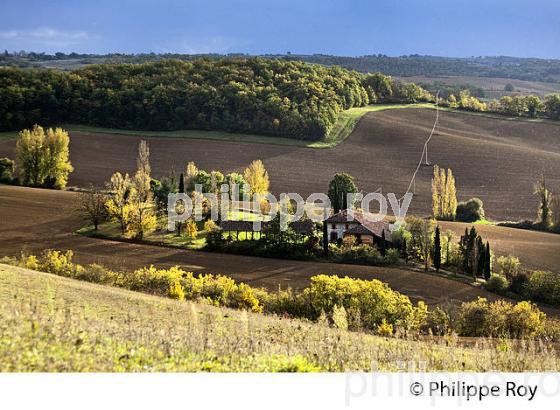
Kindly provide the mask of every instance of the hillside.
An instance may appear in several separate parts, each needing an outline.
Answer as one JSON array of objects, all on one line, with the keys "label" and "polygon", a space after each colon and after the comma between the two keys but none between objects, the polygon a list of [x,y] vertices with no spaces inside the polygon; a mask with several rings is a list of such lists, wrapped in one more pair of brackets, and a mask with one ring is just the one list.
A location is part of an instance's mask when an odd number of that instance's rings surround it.
[{"label": "hillside", "polygon": [[[408,77],[413,76],[456,76],[495,77],[544,82],[558,82],[560,78],[560,60],[548,59],[508,57],[504,56],[459,58],[418,55],[414,55],[393,57],[384,55],[368,55],[355,57],[315,54],[311,55],[299,54],[276,54],[260,56],[265,58],[302,61],[329,66],[336,65],[363,72],[382,72],[389,75]],[[188,61],[199,58],[217,58],[247,56],[240,54],[231,54],[227,55],[219,54],[142,54],[128,55],[119,53],[103,55],[94,54],[60,53],[56,55],[48,55],[44,53],[25,53],[17,54],[0,55],[0,65],[6,65],[26,67],[50,67],[62,69],[71,69],[89,65],[109,62],[118,63],[140,63],[170,58]]]},{"label": "hillside", "polygon": [[[190,138],[143,137],[150,145],[152,169],[156,179],[166,175],[173,170],[180,172],[188,161],[194,161],[200,169],[228,172],[242,172],[251,161],[261,158],[270,176],[271,190],[274,194],[296,192],[305,198],[312,192],[326,192],[329,182],[336,172],[347,172],[356,178],[358,187],[366,192],[373,192],[381,188],[383,193],[395,192],[399,198],[406,191],[426,139],[433,125],[435,114],[434,110],[413,108],[366,113],[345,142],[329,150],[316,150],[303,147],[245,143],[237,141],[206,141]],[[538,202],[533,193],[533,186],[543,170],[554,191],[559,182],[560,126],[556,123],[492,118],[453,112],[442,112],[438,129],[429,147],[429,161],[452,169],[457,179],[458,199],[463,201],[475,196],[483,199],[488,217],[497,220],[531,219],[535,217]],[[102,186],[116,170],[133,173],[136,163],[136,148],[140,138],[134,135],[122,135],[85,132],[71,132],[70,157],[75,170],[70,176],[69,185],[86,187],[91,183]],[[423,215],[431,213],[431,189],[432,167],[422,167],[416,182],[416,195],[409,210],[413,213]],[[0,156],[15,157],[15,140],[0,140]]]},{"label": "hillside", "polygon": [[81,372],[104,371],[326,371],[369,370],[374,362],[380,370],[396,370],[399,362],[425,363],[427,371],[455,371],[462,370],[485,371],[556,370],[560,368],[560,360],[555,353],[540,353],[515,348],[497,349],[489,342],[480,340],[475,348],[464,347],[458,339],[434,339],[422,342],[384,338],[333,329],[326,326],[185,302],[180,302],[97,285],[88,284],[51,275],[0,264],[0,312],[3,319],[0,325],[0,371],[76,371]]}]

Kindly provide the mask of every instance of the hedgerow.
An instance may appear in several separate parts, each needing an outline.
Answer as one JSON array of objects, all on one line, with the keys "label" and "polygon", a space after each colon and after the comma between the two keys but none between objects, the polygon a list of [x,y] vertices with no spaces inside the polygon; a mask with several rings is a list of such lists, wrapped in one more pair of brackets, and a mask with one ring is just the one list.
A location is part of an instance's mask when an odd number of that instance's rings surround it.
[{"label": "hedgerow", "polygon": [[[309,287],[298,293],[291,290],[273,292],[236,282],[227,276],[206,274],[196,275],[177,267],[158,269],[153,266],[142,268],[129,273],[117,272],[96,264],[84,266],[74,263],[72,251],[47,250],[39,257],[32,255],[22,255],[20,259],[4,258],[1,262],[81,280],[124,288],[180,300],[204,301],[213,305],[241,309],[261,313],[269,313],[322,322],[326,321],[338,328],[370,331],[384,336],[403,331],[408,334],[430,333],[437,335],[444,335],[455,329],[460,336],[490,337],[533,338],[538,337],[553,338],[560,337],[560,327],[554,322],[547,321],[546,315],[530,302],[521,302],[514,305],[506,301],[489,302],[481,298],[472,302],[463,303],[453,320],[447,312],[439,308],[431,310],[421,301],[415,307],[408,297],[393,290],[386,284],[377,280],[364,280],[322,275],[312,277]],[[534,287],[541,283],[554,284],[547,287],[555,298],[558,294],[557,282],[551,281],[548,275],[543,272],[532,277]]]}]

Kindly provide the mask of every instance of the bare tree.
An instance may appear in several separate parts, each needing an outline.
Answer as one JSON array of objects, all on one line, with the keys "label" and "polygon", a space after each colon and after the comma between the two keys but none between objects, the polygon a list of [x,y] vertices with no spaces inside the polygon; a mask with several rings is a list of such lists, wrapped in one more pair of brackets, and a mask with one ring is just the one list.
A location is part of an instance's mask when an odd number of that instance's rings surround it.
[{"label": "bare tree", "polygon": [[96,187],[91,186],[87,191],[79,193],[77,204],[77,210],[82,216],[86,220],[93,225],[95,230],[98,230],[99,224],[107,218],[107,214],[106,203],[108,198],[105,193]]}]

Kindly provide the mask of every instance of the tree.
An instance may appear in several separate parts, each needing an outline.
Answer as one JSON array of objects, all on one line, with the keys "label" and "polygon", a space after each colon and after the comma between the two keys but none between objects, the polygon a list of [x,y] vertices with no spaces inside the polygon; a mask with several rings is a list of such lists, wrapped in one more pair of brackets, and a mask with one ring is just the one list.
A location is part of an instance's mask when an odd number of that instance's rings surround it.
[{"label": "tree", "polygon": [[534,95],[530,95],[525,97],[525,102],[528,112],[529,116],[532,118],[536,118],[541,110],[543,109],[543,104],[541,100],[538,96]]},{"label": "tree", "polygon": [[427,271],[430,263],[430,258],[432,250],[432,244],[434,229],[435,222],[432,220],[423,220],[421,232],[421,247],[422,255],[424,263],[424,270]]},{"label": "tree", "polygon": [[451,169],[446,170],[442,168],[441,170],[436,164],[433,169],[434,173],[432,180],[432,204],[434,217],[438,219],[449,220],[453,220],[456,214],[457,200],[456,195],[455,180]]},{"label": "tree", "polygon": [[437,272],[439,272],[441,265],[441,255],[442,251],[441,246],[440,229],[438,225],[435,230],[434,241],[434,248],[433,265]]},{"label": "tree", "polygon": [[491,268],[492,270],[491,263],[492,258],[491,254],[489,242],[487,240],[486,244],[485,253],[484,275],[485,279],[489,280],[491,276]]},{"label": "tree", "polygon": [[184,177],[184,184],[186,191],[187,192],[184,192],[189,194],[193,192],[195,188],[195,181],[199,171],[194,162],[192,162],[192,161],[187,164]]},{"label": "tree", "polygon": [[105,220],[107,216],[107,209],[105,205],[107,201],[107,195],[102,191],[96,187],[90,186],[89,191],[78,193],[77,210],[82,216],[86,220],[94,226],[94,230],[98,230],[99,224]]},{"label": "tree", "polygon": [[26,129],[20,132],[16,146],[17,166],[20,173],[20,178],[23,185],[40,186],[52,188],[62,189],[66,186],[69,174],[74,170],[69,160],[69,137],[67,132],[60,128],[52,129],[48,129],[46,133],[42,127],[36,125],[30,130]]},{"label": "tree", "polygon": [[15,170],[15,165],[14,161],[8,158],[0,158],[0,182],[8,182],[8,183],[12,182],[13,178],[13,174]]},{"label": "tree", "polygon": [[268,173],[265,168],[261,160],[254,160],[245,170],[243,176],[246,182],[250,187],[250,195],[263,195],[268,192],[270,183]]},{"label": "tree", "polygon": [[385,230],[382,231],[381,239],[380,252],[382,256],[385,256],[387,251],[387,245],[386,241]]},{"label": "tree", "polygon": [[[353,177],[346,173],[337,173],[329,184],[328,196],[335,213],[337,213],[344,209],[348,209],[349,205],[347,202],[347,195],[351,193],[357,193],[358,189],[354,182]],[[352,203],[349,207],[353,207]]]},{"label": "tree", "polygon": [[185,193],[185,179],[183,173],[180,174],[178,189],[178,193]]},{"label": "tree", "polygon": [[130,222],[128,226],[130,235],[141,240],[145,234],[155,229],[156,225],[156,217],[154,213],[154,206],[153,197],[151,189],[151,167],[149,161],[149,149],[147,143],[143,140],[139,143],[137,162],[137,170],[132,182],[133,187],[130,197]]},{"label": "tree", "polygon": [[550,225],[550,210],[551,192],[547,189],[545,176],[543,172],[540,179],[535,186],[534,194],[538,197],[539,201],[538,216],[538,220],[540,224],[544,229],[548,229]]},{"label": "tree", "polygon": [[508,83],[504,86],[504,91],[509,92],[514,92],[515,90],[514,86],[512,85],[514,84]]},{"label": "tree", "polygon": [[112,175],[108,184],[108,188],[112,194],[105,204],[108,212],[108,216],[113,220],[119,223],[122,235],[124,236],[128,228],[130,221],[130,215],[131,207],[130,203],[133,187],[132,182],[128,174],[123,175],[119,171]]},{"label": "tree", "polygon": [[461,202],[457,205],[456,212],[456,219],[457,221],[470,223],[481,220],[484,220],[485,216],[485,212],[483,206],[483,202],[478,198],[472,198],[465,202]]},{"label": "tree", "polygon": [[560,119],[560,93],[555,94],[550,94],[545,97],[544,105],[546,114],[549,117],[553,119]]}]

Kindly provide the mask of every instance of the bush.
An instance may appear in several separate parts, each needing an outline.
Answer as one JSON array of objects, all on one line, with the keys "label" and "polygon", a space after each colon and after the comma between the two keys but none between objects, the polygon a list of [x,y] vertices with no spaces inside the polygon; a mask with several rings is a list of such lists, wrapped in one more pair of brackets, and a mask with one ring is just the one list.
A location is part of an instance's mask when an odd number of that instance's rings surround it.
[{"label": "bush", "polygon": [[542,302],[558,306],[560,305],[560,277],[558,274],[546,271],[535,271],[528,277],[527,282],[524,288],[524,292],[527,297],[533,300]]},{"label": "bush", "polygon": [[509,320],[509,333],[510,337],[519,338],[531,338],[539,335],[543,333],[546,319],[546,315],[542,312],[533,304],[524,300],[523,302],[517,303],[513,308],[508,318]]},{"label": "bush", "polygon": [[311,285],[304,290],[304,294],[308,299],[313,312],[312,320],[318,318],[321,312],[331,315],[335,306],[343,306],[347,312],[354,312],[349,319],[349,326],[354,328],[359,326],[351,318],[360,317],[360,324],[363,328],[373,330],[385,319],[389,324],[406,327],[414,313],[412,304],[409,298],[391,289],[388,285],[377,280],[366,281],[347,277],[343,278],[336,276],[319,275],[311,278]]},{"label": "bush", "polygon": [[502,295],[505,294],[509,287],[509,283],[505,276],[493,274],[486,282],[484,285],[484,288],[489,291]]},{"label": "bush", "polygon": [[472,198],[465,202],[461,202],[457,205],[456,212],[456,220],[462,222],[466,222],[470,223],[481,220],[485,219],[485,213],[483,207],[483,202],[478,198]]},{"label": "bush", "polygon": [[392,335],[393,333],[393,325],[388,323],[384,318],[381,323],[377,326],[376,333],[381,336],[387,337]]},{"label": "bush", "polygon": [[13,175],[15,171],[15,166],[14,161],[8,158],[0,158],[0,182],[4,182],[9,183],[13,181]]},{"label": "bush", "polygon": [[171,284],[168,291],[168,296],[173,299],[180,300],[184,300],[185,298],[185,293],[181,284],[179,281],[175,281],[171,283]]},{"label": "bush", "polygon": [[528,302],[521,302],[514,305],[508,302],[502,300],[490,303],[485,298],[478,298],[476,301],[463,303],[460,310],[459,323],[459,327],[458,331],[461,336],[479,337],[506,337],[527,338],[537,336],[543,332],[546,315],[538,309],[535,305]]},{"label": "bush", "polygon": [[518,274],[521,266],[520,262],[518,258],[513,256],[502,256],[497,259],[497,266],[499,274],[503,275],[510,281]]},{"label": "bush", "polygon": [[434,335],[442,336],[448,333],[450,325],[450,318],[448,314],[443,310],[439,307],[435,307],[433,310],[429,311],[426,320],[425,324],[422,330],[427,333],[429,332]]},{"label": "bush", "polygon": [[333,308],[332,319],[334,326],[339,329],[346,330],[348,329],[348,323],[346,311],[344,307],[335,305]]}]

